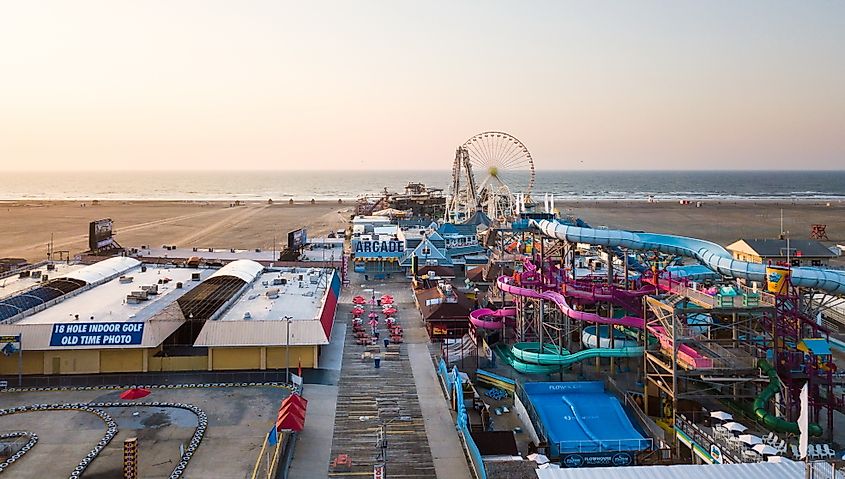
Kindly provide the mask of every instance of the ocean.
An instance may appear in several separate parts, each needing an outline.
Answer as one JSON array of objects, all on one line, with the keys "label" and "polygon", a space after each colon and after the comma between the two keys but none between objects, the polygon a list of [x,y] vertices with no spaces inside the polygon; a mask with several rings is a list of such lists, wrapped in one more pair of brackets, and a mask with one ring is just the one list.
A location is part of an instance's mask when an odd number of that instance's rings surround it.
[{"label": "ocean", "polygon": [[[419,182],[448,191],[451,173],[447,171],[332,171],[148,172],[6,172],[0,185],[0,200],[44,199],[49,200],[189,200],[197,201],[228,200],[310,200],[352,199],[364,194],[376,194],[384,189],[399,191],[410,181]],[[584,200],[647,199],[650,195],[657,199],[724,200],[821,200],[842,201],[845,197],[845,171],[537,171],[533,193],[534,199],[541,199],[544,193],[553,193],[558,200]],[[513,192],[524,191],[528,176],[523,172],[510,172],[506,179]],[[476,181],[482,182],[481,175],[476,172]]]}]

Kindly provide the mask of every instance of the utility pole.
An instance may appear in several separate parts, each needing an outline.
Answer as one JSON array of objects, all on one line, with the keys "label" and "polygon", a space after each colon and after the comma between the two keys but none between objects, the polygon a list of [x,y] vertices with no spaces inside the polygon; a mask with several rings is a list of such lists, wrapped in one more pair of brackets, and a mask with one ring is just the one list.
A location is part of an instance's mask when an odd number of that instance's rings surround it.
[{"label": "utility pole", "polygon": [[286,384],[290,384],[290,370],[289,366],[290,360],[290,353],[289,349],[290,345],[290,326],[292,318],[291,316],[283,316],[286,323]]}]

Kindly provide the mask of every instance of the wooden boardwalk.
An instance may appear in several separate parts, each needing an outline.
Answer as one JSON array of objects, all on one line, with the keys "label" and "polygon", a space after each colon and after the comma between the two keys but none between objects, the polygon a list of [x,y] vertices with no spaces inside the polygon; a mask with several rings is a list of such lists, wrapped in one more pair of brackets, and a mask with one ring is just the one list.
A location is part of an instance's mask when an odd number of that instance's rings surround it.
[{"label": "wooden boardwalk", "polygon": [[[331,456],[334,460],[340,454],[348,455],[352,463],[351,468],[329,468],[329,477],[371,476],[379,455],[378,438],[381,423],[397,419],[387,426],[388,459],[387,466],[387,478],[435,478],[435,472],[406,345],[384,347],[383,343],[376,346],[363,346],[357,344],[350,324],[346,336],[340,378]],[[412,318],[417,314],[407,285],[384,288],[395,297],[399,312],[396,316],[399,323],[406,328],[403,315]],[[351,307],[348,303],[338,305],[338,318],[350,318]],[[362,357],[368,352],[381,355],[381,368],[375,369],[372,356]],[[380,314],[380,330],[382,339],[386,332],[383,318]],[[411,422],[399,421],[399,417],[411,417]],[[361,421],[361,417],[371,418]]]}]

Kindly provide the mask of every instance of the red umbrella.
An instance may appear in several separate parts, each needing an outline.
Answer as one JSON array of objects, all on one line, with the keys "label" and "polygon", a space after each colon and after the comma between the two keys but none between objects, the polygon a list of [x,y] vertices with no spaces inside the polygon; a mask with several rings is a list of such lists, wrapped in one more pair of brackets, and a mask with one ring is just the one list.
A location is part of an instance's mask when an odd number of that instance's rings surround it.
[{"label": "red umbrella", "polygon": [[366,299],[361,296],[357,296],[352,299],[354,304],[358,304],[358,305],[366,303]]},{"label": "red umbrella", "polygon": [[148,389],[144,388],[131,388],[121,393],[119,397],[125,400],[130,400],[139,399],[147,396],[152,392]]},{"label": "red umbrella", "polygon": [[368,318],[369,318],[373,319],[378,318],[378,314],[374,312],[372,312],[368,314]]},{"label": "red umbrella", "polygon": [[384,310],[383,313],[384,314],[389,316],[394,314],[398,312],[398,310],[394,308],[391,307]]},{"label": "red umbrella", "polygon": [[355,316],[359,316],[364,313],[364,309],[359,307],[357,307],[352,309],[352,314]]},{"label": "red umbrella", "polygon": [[372,327],[376,327],[378,325],[378,321],[376,319],[372,319],[369,321],[369,325]]}]

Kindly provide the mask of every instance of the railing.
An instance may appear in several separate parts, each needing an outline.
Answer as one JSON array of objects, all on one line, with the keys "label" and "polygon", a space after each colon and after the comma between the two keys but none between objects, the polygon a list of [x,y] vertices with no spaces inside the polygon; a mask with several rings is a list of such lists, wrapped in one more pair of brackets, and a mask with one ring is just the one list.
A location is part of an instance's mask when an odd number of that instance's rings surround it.
[{"label": "railing", "polygon": [[677,414],[675,420],[675,425],[695,442],[709,453],[713,444],[719,447],[723,463],[739,463],[744,462],[742,458],[742,449],[736,445],[726,441],[721,440],[696,425],[682,414]]},{"label": "railing", "polygon": [[557,450],[560,454],[571,453],[604,452],[635,451],[649,449],[653,449],[654,443],[653,438],[632,438],[628,439],[600,440],[584,440],[562,441],[557,442]]},{"label": "railing", "polygon": [[469,424],[464,402],[463,391],[463,380],[456,366],[450,371],[451,383],[454,387],[453,394],[456,405],[456,426],[463,443],[466,447],[473,468],[478,479],[487,479],[486,471],[483,460],[479,450],[472,437],[468,426]]}]

